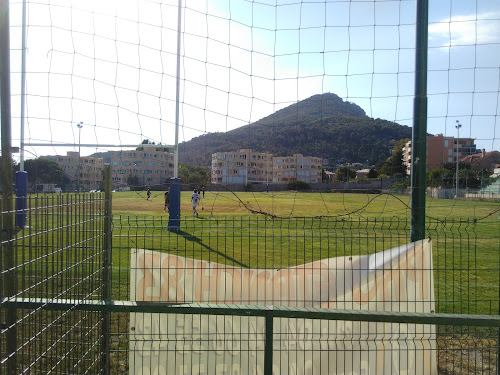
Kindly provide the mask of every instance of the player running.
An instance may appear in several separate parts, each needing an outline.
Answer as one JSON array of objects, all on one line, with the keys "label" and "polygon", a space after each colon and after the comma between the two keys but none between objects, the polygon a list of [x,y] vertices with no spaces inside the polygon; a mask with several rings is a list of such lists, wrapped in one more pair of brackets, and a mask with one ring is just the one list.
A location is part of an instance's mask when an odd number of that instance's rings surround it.
[{"label": "player running", "polygon": [[196,210],[200,200],[200,196],[199,195],[197,189],[194,189],[191,199],[193,210],[193,218],[194,216],[198,217],[198,213]]}]

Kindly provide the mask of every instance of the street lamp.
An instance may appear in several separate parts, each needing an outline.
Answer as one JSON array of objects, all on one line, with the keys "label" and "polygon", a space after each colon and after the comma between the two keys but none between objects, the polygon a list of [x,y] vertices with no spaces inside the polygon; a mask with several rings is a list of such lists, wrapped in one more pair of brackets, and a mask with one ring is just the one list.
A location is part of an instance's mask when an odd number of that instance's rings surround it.
[{"label": "street lamp", "polygon": [[77,125],[77,126],[79,130],[79,141],[78,158],[77,175],[78,173],[77,180],[77,188],[78,194],[80,191],[80,187],[81,161],[80,155],[81,141],[81,129],[83,126],[83,122],[79,122]]},{"label": "street lamp", "polygon": [[457,139],[456,158],[456,190],[455,199],[458,199],[459,179],[459,136],[460,128],[463,126],[458,122],[460,121],[456,120],[457,125],[455,126],[457,130]]}]

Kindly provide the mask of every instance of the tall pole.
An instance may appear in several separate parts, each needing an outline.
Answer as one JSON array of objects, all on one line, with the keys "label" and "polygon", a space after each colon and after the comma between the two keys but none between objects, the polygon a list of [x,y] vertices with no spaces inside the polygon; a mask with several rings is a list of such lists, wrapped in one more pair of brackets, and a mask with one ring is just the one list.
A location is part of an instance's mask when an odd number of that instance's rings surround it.
[{"label": "tall pole", "polygon": [[176,84],[176,107],[175,130],[174,159],[174,178],[170,179],[171,183],[169,190],[170,207],[169,212],[168,230],[176,232],[180,230],[180,209],[181,187],[181,181],[178,177],[178,149],[179,127],[179,111],[180,89],[180,64],[181,42],[181,24],[182,4],[182,0],[178,0],[178,17],[177,40],[177,61]]},{"label": "tall pole", "polygon": [[416,0],[416,52],[415,75],[415,86],[413,119],[412,142],[411,167],[411,232],[410,237],[412,242],[420,240],[425,237],[425,200],[426,178],[426,157],[427,135],[427,59],[428,37],[428,0]]},{"label": "tall pole", "polygon": [[[104,214],[105,218],[104,223],[104,233],[102,274],[103,282],[102,299],[105,301],[111,301],[111,272],[112,264],[111,260],[112,254],[112,190],[111,164],[104,164],[104,175],[105,209]],[[110,374],[110,347],[111,325],[111,314],[108,310],[102,313],[102,330],[101,353],[101,368],[104,375]]]},{"label": "tall pole", "polygon": [[81,168],[81,158],[80,154],[81,144],[81,130],[83,126],[83,122],[81,122],[77,124],[77,126],[79,130],[79,140],[78,157],[77,176],[77,192],[80,193],[80,188]]},{"label": "tall pole", "polygon": [[174,158],[174,179],[178,178],[178,149],[179,127],[179,111],[180,89],[180,64],[181,42],[181,20],[182,0],[178,0],[178,18],[177,41],[177,60],[176,83],[176,107],[175,130]]},{"label": "tall pole", "polygon": [[[0,181],[0,186],[2,190],[2,229],[7,239],[1,246],[2,270],[2,283],[0,292],[2,296],[13,298],[17,295],[17,270],[15,261],[14,240],[14,225],[12,163],[11,118],[10,62],[10,36],[9,13],[9,0],[0,0],[0,132],[1,136]],[[14,375],[18,373],[17,364],[17,306],[7,306],[2,330],[5,338],[5,346],[2,350],[6,353],[7,363],[6,375]]]},{"label": "tall pole", "polygon": [[25,92],[26,70],[26,0],[23,0],[22,7],[22,37],[21,60],[21,110],[20,137],[20,165],[19,169],[22,173],[24,170],[24,133],[25,111]]},{"label": "tall pole", "polygon": [[455,199],[458,199],[459,181],[459,134],[460,128],[463,126],[458,122],[460,121],[456,120],[457,125],[455,126],[457,130],[457,138],[456,157],[456,190]]}]

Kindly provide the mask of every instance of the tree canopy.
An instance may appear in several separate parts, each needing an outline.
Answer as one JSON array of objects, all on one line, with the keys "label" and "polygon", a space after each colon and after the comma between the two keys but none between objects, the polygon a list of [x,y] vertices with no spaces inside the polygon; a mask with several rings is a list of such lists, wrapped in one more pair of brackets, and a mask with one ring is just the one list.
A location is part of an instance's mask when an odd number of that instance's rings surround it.
[{"label": "tree canopy", "polygon": [[356,178],[356,171],[349,167],[347,167],[343,166],[345,167],[340,167],[336,170],[335,175],[335,181],[343,182],[347,182],[348,181]]},{"label": "tree canopy", "polygon": [[392,177],[407,177],[406,168],[403,159],[404,154],[403,149],[405,145],[409,140],[409,138],[405,138],[397,141],[394,144],[391,156],[387,158],[385,163],[381,165],[379,172],[387,176]]},{"label": "tree canopy", "polygon": [[[70,180],[61,167],[55,161],[43,158],[29,159],[24,162],[24,169],[28,175],[28,186],[33,187],[38,184],[52,183],[61,186],[68,184]],[[17,166],[17,170],[19,170],[19,166]]]},{"label": "tree canopy", "polygon": [[[492,172],[486,169],[473,168],[470,163],[459,162],[459,188],[480,188],[485,186]],[[428,172],[427,177],[427,185],[431,187],[445,187],[447,188],[456,186],[456,163],[443,163],[440,168],[437,168]]]},{"label": "tree canopy", "polygon": [[210,180],[209,174],[206,168],[186,164],[182,164],[179,168],[179,176],[181,179],[183,184],[187,184],[198,188],[205,185],[209,184]]}]

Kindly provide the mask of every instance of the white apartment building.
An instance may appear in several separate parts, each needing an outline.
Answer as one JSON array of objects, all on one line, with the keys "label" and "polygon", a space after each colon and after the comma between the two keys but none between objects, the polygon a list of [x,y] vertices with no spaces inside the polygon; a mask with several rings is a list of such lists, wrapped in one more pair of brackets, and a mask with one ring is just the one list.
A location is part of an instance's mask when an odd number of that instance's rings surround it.
[{"label": "white apartment building", "polygon": [[293,180],[300,180],[309,183],[321,182],[322,159],[317,157],[304,156],[298,153],[288,157],[273,157],[271,153],[255,152],[251,149],[241,149],[238,151],[224,152],[220,152],[212,154],[212,163],[211,182],[214,184],[236,184],[259,183],[286,183]]},{"label": "white apartment building", "polygon": [[272,182],[272,154],[260,152],[256,152],[251,149],[241,149],[238,151],[224,152],[220,152],[212,154],[212,163],[211,182],[214,184],[236,184],[259,183]]}]

